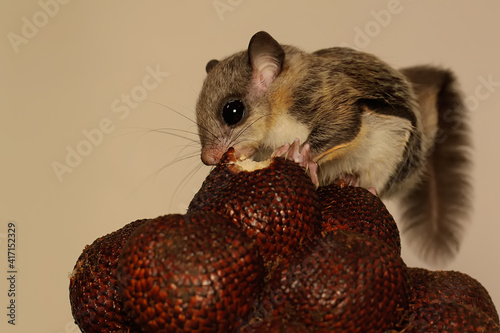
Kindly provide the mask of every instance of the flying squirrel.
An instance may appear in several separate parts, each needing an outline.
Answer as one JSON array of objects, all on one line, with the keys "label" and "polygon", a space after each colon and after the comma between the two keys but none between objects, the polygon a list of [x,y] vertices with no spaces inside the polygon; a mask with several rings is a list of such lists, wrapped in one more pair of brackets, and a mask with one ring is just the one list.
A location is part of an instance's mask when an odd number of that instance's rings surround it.
[{"label": "flying squirrel", "polygon": [[339,179],[347,179],[359,186],[374,189],[382,199],[393,198],[399,201],[402,209],[401,223],[409,241],[415,241],[424,258],[430,263],[445,262],[454,257],[459,248],[464,224],[469,216],[471,185],[469,180],[470,148],[467,112],[453,75],[449,70],[431,66],[418,66],[396,70],[373,55],[344,47],[333,47],[309,53],[289,45],[280,45],[268,32],[260,31],[252,37],[246,50],[234,54],[222,60],[211,60],[206,67],[207,74],[196,106],[196,119],[202,148],[201,159],[206,165],[216,165],[229,147],[234,147],[236,158],[266,159],[278,148],[297,139],[310,150],[308,157],[317,164],[317,181],[321,187]]}]

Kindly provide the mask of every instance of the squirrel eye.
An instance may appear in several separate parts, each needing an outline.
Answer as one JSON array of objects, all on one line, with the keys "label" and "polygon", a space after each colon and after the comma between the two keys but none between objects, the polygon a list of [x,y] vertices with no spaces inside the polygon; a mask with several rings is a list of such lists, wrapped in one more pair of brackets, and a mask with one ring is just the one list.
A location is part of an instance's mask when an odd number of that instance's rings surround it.
[{"label": "squirrel eye", "polygon": [[245,112],[245,107],[244,103],[240,100],[233,100],[226,103],[223,108],[222,113],[223,120],[225,121],[227,125],[234,125],[241,121]]}]

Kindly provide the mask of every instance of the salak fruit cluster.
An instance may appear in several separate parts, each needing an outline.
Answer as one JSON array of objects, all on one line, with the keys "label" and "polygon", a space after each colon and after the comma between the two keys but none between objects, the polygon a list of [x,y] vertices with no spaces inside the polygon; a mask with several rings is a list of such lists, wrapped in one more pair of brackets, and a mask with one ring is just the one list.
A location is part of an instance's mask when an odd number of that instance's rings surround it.
[{"label": "salak fruit cluster", "polygon": [[400,236],[394,220],[381,201],[365,189],[338,184],[316,189],[303,167],[286,158],[276,157],[261,163],[238,162],[234,159],[233,151],[229,150],[207,178],[193,199],[186,214],[174,214],[133,222],[85,247],[74,268],[70,281],[70,301],[75,321],[83,332],[393,332],[500,332],[498,315],[490,297],[482,285],[468,275],[452,271],[434,271],[407,267],[401,258]]}]

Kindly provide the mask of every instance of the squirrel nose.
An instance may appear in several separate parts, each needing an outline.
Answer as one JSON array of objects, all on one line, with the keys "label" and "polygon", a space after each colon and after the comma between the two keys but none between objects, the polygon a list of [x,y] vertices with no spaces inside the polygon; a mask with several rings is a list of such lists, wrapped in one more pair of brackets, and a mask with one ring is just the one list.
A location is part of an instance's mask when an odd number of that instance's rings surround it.
[{"label": "squirrel nose", "polygon": [[208,149],[210,150],[203,150],[201,155],[201,159],[204,164],[207,165],[217,165],[220,160],[222,154],[220,154],[217,150],[213,149]]}]

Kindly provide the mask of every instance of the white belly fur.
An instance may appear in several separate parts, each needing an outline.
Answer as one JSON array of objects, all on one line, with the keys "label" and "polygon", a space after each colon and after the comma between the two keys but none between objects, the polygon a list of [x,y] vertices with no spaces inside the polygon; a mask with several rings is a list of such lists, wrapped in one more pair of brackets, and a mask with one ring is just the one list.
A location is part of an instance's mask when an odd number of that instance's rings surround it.
[{"label": "white belly fur", "polygon": [[375,187],[378,192],[381,193],[389,179],[394,174],[399,163],[401,162],[410,133],[412,127],[411,122],[399,117],[376,114],[371,112],[365,112],[362,117],[362,129],[354,143],[355,147],[348,147],[344,153],[340,152],[339,156],[330,161],[320,164],[320,184],[325,185],[345,174],[359,175],[360,183],[361,188]]},{"label": "white belly fur", "polygon": [[272,127],[265,137],[263,143],[264,147],[273,150],[277,148],[282,146],[285,142],[292,143],[297,137],[301,143],[305,142],[308,137],[310,130],[307,126],[299,122],[294,118],[287,113],[284,112],[279,114],[277,119],[275,119]]}]

